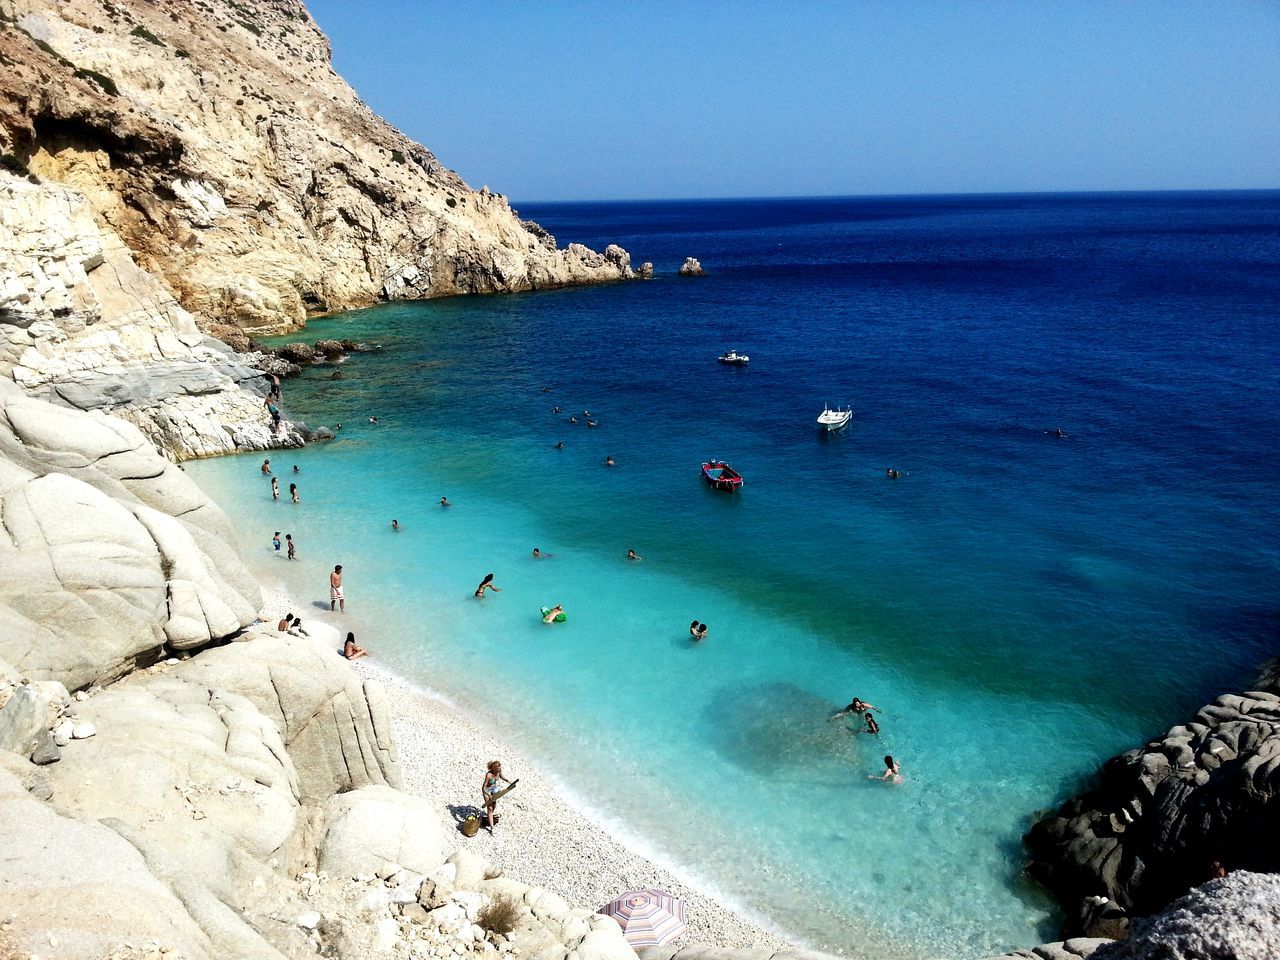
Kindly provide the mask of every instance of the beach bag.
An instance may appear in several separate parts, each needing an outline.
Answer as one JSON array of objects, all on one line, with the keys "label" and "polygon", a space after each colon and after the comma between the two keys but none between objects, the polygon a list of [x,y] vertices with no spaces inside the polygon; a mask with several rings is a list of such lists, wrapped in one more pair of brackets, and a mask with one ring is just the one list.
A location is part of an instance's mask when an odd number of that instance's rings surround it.
[{"label": "beach bag", "polygon": [[476,815],[470,815],[461,823],[461,830],[464,835],[468,837],[473,837],[477,835],[480,827],[480,821]]}]

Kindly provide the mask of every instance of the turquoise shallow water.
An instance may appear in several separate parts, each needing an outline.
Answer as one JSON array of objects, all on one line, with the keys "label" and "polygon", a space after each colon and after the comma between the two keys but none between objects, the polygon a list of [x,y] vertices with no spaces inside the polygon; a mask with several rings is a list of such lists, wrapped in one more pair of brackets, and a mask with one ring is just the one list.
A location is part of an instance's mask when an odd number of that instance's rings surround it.
[{"label": "turquoise shallow water", "polygon": [[[564,238],[621,242],[666,273],[652,283],[383,307],[314,322],[304,337],[355,336],[386,348],[285,384],[289,415],[342,427],[336,443],[272,455],[283,484],[299,482],[303,504],[273,503],[254,456],[187,465],[238,522],[250,561],[327,610],[326,573],[345,564],[351,625],[383,662],[449,695],[544,763],[586,807],[622,825],[655,854],[809,942],[884,956],[976,956],[1053,937],[1057,920],[1048,902],[1018,879],[1021,831],[1103,759],[1173,722],[1217,690],[1244,682],[1275,636],[1277,347],[1276,194],[561,206],[530,212]],[[741,496],[711,492],[697,477],[706,456],[725,456],[748,477]],[[882,707],[878,739],[826,718],[856,694]],[[820,436],[812,421],[828,399],[858,411],[844,435]],[[294,533],[301,559],[291,566],[269,551],[273,529]],[[685,254],[697,253],[713,273],[692,282],[670,276]],[[888,752],[902,761],[901,786],[868,781]],[[721,369],[712,358],[732,346],[753,354],[749,370]],[[552,405],[600,418],[596,429],[570,425]],[[539,606],[564,603],[569,622],[543,626]],[[502,592],[477,602],[471,590],[491,570]],[[686,631],[693,617],[710,624],[709,640],[694,648]]]}]

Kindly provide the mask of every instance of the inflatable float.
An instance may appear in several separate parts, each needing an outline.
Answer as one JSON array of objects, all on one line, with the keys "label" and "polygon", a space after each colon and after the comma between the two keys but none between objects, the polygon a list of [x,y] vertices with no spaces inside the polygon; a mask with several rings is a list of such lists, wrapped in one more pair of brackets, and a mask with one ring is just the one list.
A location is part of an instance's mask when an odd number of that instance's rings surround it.
[{"label": "inflatable float", "polygon": [[[559,623],[564,623],[567,619],[567,615],[563,612],[561,612],[554,617],[554,622]],[[552,608],[548,607],[542,607],[540,610],[542,618],[545,620],[548,614]]]}]

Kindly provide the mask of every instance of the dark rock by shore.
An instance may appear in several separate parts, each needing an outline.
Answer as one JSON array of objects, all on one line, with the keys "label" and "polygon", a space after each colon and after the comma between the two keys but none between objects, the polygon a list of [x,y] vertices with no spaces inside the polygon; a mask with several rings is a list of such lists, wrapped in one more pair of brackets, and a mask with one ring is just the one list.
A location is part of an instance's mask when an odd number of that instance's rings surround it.
[{"label": "dark rock by shore", "polygon": [[1220,696],[1184,725],[1175,726],[1164,735],[1103,765],[1097,784],[1034,826],[1024,839],[1033,855],[1027,871],[1068,905],[1094,895],[1107,895],[1132,914],[1155,912],[1192,887],[1213,878],[1219,863],[1227,870],[1280,871],[1280,696],[1273,669],[1256,690]]}]

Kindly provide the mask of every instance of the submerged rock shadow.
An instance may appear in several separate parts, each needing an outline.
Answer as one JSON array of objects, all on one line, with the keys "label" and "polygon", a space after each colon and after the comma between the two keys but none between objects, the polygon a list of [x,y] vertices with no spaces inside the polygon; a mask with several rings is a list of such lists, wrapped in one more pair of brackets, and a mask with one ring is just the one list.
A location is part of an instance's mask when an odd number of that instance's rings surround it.
[{"label": "submerged rock shadow", "polygon": [[[862,779],[861,770],[866,764],[866,748],[861,749],[848,718],[830,719],[839,706],[792,683],[776,682],[742,686],[722,686],[704,709],[711,747],[724,759],[735,766],[774,782],[804,782],[816,786],[843,787]],[[874,753],[880,750],[873,737]]]}]

